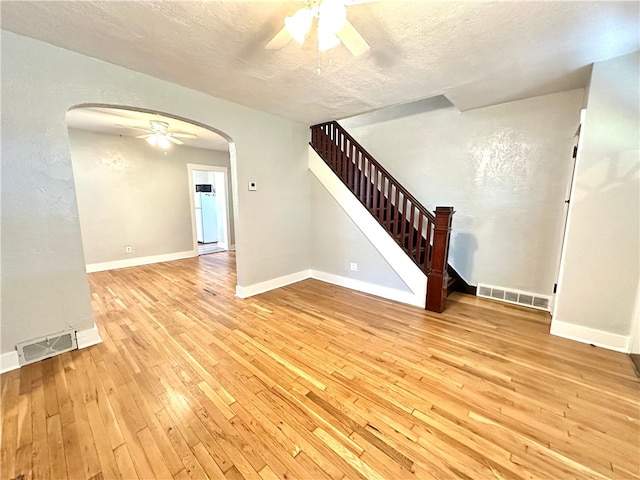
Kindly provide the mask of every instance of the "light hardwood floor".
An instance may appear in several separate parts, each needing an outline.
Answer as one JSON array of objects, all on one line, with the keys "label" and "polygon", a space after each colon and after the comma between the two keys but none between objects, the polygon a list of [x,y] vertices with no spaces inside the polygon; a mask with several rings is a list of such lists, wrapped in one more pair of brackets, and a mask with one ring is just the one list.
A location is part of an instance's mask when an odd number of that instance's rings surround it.
[{"label": "light hardwood floor", "polygon": [[639,477],[639,384],[628,356],[550,336],[548,315],[460,295],[452,296],[443,316],[311,280],[244,300],[235,297],[234,254],[222,253],[182,261],[90,274],[94,314],[104,343],[60,356],[2,375],[1,478],[133,478],[385,479],[469,478],[474,479],[594,479]]}]

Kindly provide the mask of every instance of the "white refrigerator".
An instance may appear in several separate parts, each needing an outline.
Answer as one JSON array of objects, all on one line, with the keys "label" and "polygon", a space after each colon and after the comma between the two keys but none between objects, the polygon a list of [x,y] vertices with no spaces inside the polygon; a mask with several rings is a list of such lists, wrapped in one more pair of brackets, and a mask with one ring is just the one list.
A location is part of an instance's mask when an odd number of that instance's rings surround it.
[{"label": "white refrigerator", "polygon": [[198,243],[211,243],[218,242],[218,229],[217,220],[216,197],[216,193],[200,192],[195,192],[195,212],[197,236]]}]

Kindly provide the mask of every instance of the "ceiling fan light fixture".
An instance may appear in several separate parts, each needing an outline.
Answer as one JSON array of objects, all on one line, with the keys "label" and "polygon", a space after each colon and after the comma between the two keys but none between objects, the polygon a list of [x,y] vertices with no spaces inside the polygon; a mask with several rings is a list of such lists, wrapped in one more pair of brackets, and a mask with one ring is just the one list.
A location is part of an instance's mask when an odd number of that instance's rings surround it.
[{"label": "ceiling fan light fixture", "polygon": [[157,145],[162,148],[165,149],[169,148],[171,146],[171,142],[169,140],[166,135],[157,135]]},{"label": "ceiling fan light fixture", "polygon": [[343,0],[323,0],[320,4],[318,10],[318,28],[326,29],[329,32],[335,36],[345,25],[347,18],[347,12]]},{"label": "ceiling fan light fixture", "polygon": [[[315,20],[317,36],[317,50],[318,54],[342,45],[356,58],[370,49],[369,45],[347,18],[347,6],[364,3],[376,0],[298,0],[306,2],[306,7],[298,10],[291,16],[285,18],[285,25],[268,43],[264,48],[268,50],[281,50],[291,39],[302,45]],[[316,70],[320,73],[320,67]],[[331,64],[331,57],[328,63]]]},{"label": "ceiling fan light fixture", "polygon": [[166,150],[167,148],[171,146],[171,142],[168,137],[167,133],[157,131],[150,134],[144,139],[152,146],[157,146],[161,148]]},{"label": "ceiling fan light fixture", "polygon": [[340,43],[340,39],[333,33],[320,28],[318,30],[318,51],[323,52],[331,49],[337,47]]},{"label": "ceiling fan light fixture", "polygon": [[285,18],[285,25],[289,33],[294,40],[300,44],[303,44],[307,33],[311,26],[313,18],[313,14],[311,10],[307,8],[304,8],[297,11],[293,16]]}]

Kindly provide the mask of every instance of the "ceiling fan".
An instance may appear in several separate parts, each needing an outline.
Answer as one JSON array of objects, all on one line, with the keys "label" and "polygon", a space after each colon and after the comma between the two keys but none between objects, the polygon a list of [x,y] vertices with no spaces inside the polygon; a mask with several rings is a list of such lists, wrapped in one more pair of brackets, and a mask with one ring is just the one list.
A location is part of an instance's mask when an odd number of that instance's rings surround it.
[{"label": "ceiling fan", "polygon": [[265,47],[269,50],[277,50],[282,48],[292,39],[301,44],[303,43],[314,21],[317,23],[318,41],[318,52],[328,51],[342,43],[350,51],[353,56],[358,56],[369,50],[370,46],[351,23],[347,19],[346,7],[362,3],[368,3],[374,0],[305,0],[306,6],[284,20],[285,25]]},{"label": "ceiling fan", "polygon": [[168,148],[172,143],[180,145],[185,143],[178,138],[185,138],[194,139],[198,137],[196,135],[187,133],[171,132],[169,130],[169,123],[157,120],[149,120],[150,128],[147,129],[139,127],[124,125],[115,125],[117,126],[146,132],[145,134],[136,136],[135,138],[144,138],[150,145],[154,146],[156,145],[164,149]]}]

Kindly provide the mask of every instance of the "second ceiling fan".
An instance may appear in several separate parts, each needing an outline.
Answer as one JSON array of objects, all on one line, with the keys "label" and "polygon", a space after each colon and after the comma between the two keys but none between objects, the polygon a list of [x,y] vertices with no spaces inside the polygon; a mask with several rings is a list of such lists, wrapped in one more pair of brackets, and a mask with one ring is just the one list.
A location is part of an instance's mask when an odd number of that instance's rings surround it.
[{"label": "second ceiling fan", "polygon": [[306,6],[284,20],[285,25],[264,48],[271,50],[277,50],[282,48],[292,39],[301,44],[303,43],[314,21],[317,23],[318,45],[318,51],[323,52],[331,49],[342,43],[350,51],[353,56],[358,56],[370,49],[367,42],[347,19],[346,6],[361,3],[367,3],[373,0],[306,0]]},{"label": "second ceiling fan", "polygon": [[169,132],[169,122],[157,120],[150,120],[149,122],[150,128],[143,128],[134,126],[120,125],[115,125],[117,126],[145,132],[145,134],[136,136],[135,138],[141,138],[146,140],[152,146],[158,146],[164,149],[168,148],[173,143],[181,146],[184,143],[178,138],[194,139],[198,137],[194,134],[175,132]]}]

